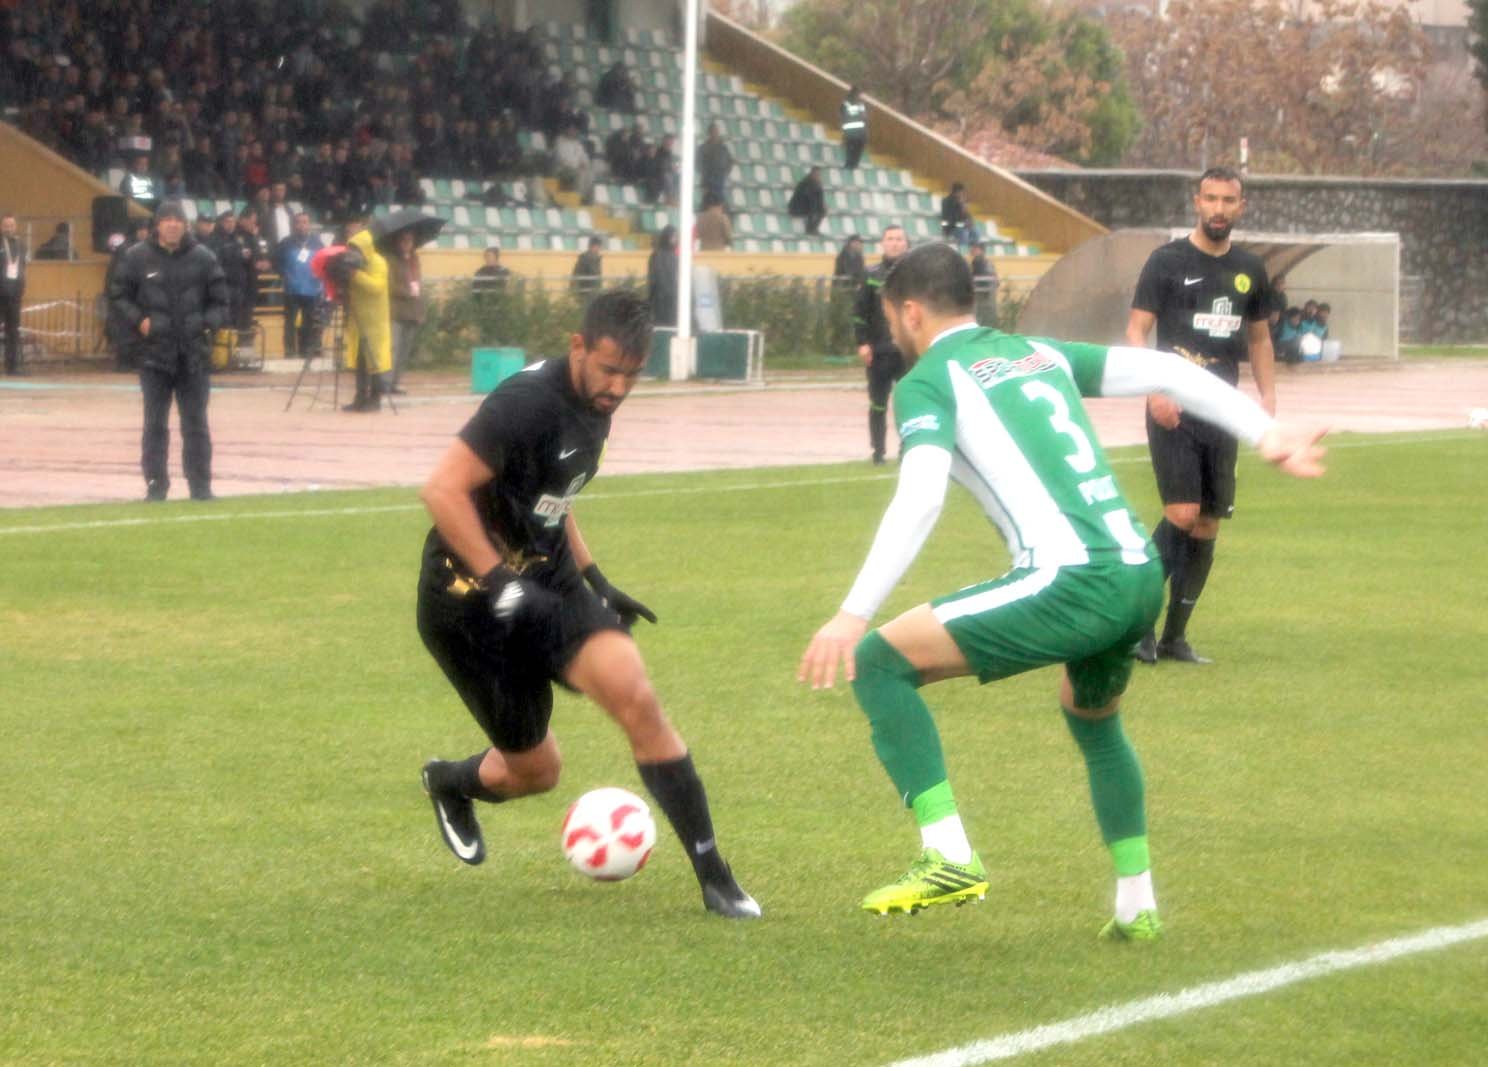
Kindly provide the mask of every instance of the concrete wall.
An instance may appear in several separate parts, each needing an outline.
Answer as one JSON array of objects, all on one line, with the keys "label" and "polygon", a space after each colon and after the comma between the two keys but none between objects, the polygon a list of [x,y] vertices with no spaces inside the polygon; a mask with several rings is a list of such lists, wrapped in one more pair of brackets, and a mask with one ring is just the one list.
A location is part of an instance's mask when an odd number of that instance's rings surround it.
[{"label": "concrete wall", "polygon": [[[1243,226],[1248,229],[1278,233],[1394,232],[1400,234],[1402,287],[1401,334],[1403,340],[1468,343],[1488,343],[1488,180],[1407,180],[1250,176],[1246,182],[1248,206]],[[1087,171],[1020,172],[1020,177],[1111,228],[1193,225],[1192,186],[1196,174],[1172,171]]]}]

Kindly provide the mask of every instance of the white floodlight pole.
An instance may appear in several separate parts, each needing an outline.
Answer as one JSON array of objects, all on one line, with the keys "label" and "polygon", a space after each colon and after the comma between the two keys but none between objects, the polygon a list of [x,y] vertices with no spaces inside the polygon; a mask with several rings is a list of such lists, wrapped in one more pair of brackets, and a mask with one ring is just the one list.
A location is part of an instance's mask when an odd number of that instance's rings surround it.
[{"label": "white floodlight pole", "polygon": [[678,269],[676,338],[671,360],[671,378],[692,378],[696,371],[696,356],[692,336],[693,240],[695,194],[696,122],[696,97],[699,7],[705,0],[682,0],[686,8],[685,16],[683,82],[683,113],[678,141],[681,163],[678,195]]}]

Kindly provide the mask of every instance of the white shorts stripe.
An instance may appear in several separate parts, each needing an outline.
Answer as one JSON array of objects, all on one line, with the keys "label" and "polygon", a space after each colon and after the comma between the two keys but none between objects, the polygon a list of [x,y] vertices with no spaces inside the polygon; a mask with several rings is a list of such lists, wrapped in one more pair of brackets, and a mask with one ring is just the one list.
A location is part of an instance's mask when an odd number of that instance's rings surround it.
[{"label": "white shorts stripe", "polygon": [[943,625],[955,619],[980,614],[1035,595],[1051,585],[1059,573],[1059,568],[1042,568],[1022,578],[968,597],[945,603],[933,608],[933,614]]}]

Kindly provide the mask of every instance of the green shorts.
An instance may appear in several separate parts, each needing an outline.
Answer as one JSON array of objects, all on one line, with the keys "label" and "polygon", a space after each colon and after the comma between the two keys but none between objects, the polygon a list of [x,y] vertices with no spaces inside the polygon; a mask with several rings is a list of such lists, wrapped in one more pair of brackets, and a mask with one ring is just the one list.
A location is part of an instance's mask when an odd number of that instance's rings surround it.
[{"label": "green shorts", "polygon": [[1152,627],[1161,610],[1164,580],[1160,562],[1150,561],[1144,565],[1096,564],[1058,568],[1023,568],[932,601],[931,608],[983,683],[1053,664],[1066,664],[1078,707],[1092,709],[1105,706],[1125,691],[1133,667],[1132,646]]}]

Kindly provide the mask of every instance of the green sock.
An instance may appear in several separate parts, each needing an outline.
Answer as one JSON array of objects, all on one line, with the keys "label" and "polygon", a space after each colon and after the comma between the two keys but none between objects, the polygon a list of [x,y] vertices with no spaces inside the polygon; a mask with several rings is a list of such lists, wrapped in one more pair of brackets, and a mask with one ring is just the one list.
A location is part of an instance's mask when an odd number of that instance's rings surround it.
[{"label": "green sock", "polygon": [[948,781],[943,781],[911,798],[911,805],[918,825],[922,827],[935,823],[950,816],[957,814],[957,806]]},{"label": "green sock", "polygon": [[1117,874],[1122,877],[1139,874],[1150,866],[1146,832],[1144,788],[1141,766],[1116,713],[1098,721],[1082,718],[1065,711],[1065,721],[1086,762],[1092,801],[1103,840],[1111,851]]},{"label": "green sock", "polygon": [[938,732],[925,703],[917,691],[920,681],[918,671],[876,631],[870,632],[856,647],[856,678],[852,684],[855,696],[871,723],[873,746],[906,807],[938,786],[945,785],[946,799],[950,799],[946,768]]}]

